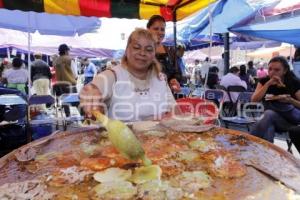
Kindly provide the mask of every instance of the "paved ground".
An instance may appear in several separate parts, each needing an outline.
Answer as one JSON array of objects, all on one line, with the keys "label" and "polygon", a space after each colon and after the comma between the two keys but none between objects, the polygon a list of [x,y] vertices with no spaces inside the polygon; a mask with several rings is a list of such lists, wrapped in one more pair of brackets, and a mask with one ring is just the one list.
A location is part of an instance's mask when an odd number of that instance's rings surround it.
[{"label": "paved ground", "polygon": [[[277,139],[276,138],[274,144],[284,149],[285,150],[287,150],[287,145],[286,141],[281,140]],[[292,145],[292,150],[293,154],[296,158],[300,159],[300,155],[296,148],[293,146]]]}]

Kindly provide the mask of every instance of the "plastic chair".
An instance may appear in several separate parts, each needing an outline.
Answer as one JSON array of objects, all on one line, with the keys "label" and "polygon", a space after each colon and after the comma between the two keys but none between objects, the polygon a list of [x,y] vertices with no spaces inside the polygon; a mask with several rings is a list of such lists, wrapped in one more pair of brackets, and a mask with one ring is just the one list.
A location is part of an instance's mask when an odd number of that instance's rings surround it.
[{"label": "plastic chair", "polygon": [[8,106],[15,105],[25,105],[28,103],[25,100],[25,99],[18,95],[14,94],[2,94],[4,95],[0,95],[0,105],[4,105]]},{"label": "plastic chair", "polygon": [[[49,95],[33,95],[29,97],[28,102],[28,112],[27,110],[28,115],[27,120],[28,128],[32,131],[33,128],[40,129],[42,132],[47,130],[48,132],[50,128],[51,125],[51,129],[52,131],[52,126],[55,122],[56,126],[56,129],[58,129],[59,121],[57,109],[55,106],[55,118],[47,117],[49,116],[41,112],[41,115],[36,117],[32,117],[31,114],[31,107],[35,105],[37,105],[46,104],[51,106],[55,104],[55,100],[53,96]],[[43,126],[46,129],[42,129]]]},{"label": "plastic chair", "polygon": [[198,87],[196,87],[194,91],[193,91],[191,95],[193,96],[191,97],[203,97],[204,93],[204,88]]},{"label": "plastic chair", "polygon": [[[56,83],[52,86],[52,94],[54,95],[56,102],[55,106],[58,107],[60,103],[59,101],[60,96],[64,94],[70,94],[76,92],[77,92],[76,86],[72,85],[68,82],[64,81],[60,81]],[[66,116],[69,116],[70,114],[70,110],[69,105],[64,104],[63,109],[65,112]]]},{"label": "plastic chair", "polygon": [[[80,100],[79,99],[79,94],[77,93],[72,93],[68,94],[62,94],[59,98],[59,104],[61,111],[62,117],[63,115],[63,109],[64,105],[75,105],[75,104],[79,105]],[[69,123],[76,122],[80,122],[84,120],[84,118],[83,117],[79,115],[80,116],[74,116],[64,117],[63,123],[64,129],[65,130],[67,130],[67,126]]]},{"label": "plastic chair", "polygon": [[237,102],[233,100],[232,96],[233,92],[237,92],[239,93],[247,91],[245,90],[247,89],[242,86],[235,85],[233,86],[228,86],[227,89],[227,93],[230,100],[230,102],[235,103]]},{"label": "plastic chair", "polygon": [[180,92],[175,94],[176,98],[176,99],[181,98],[185,98],[189,96],[191,92],[191,89],[188,87],[181,87],[181,91]]},{"label": "plastic chair", "polygon": [[224,114],[229,117],[235,116],[237,111],[237,98],[233,95],[239,94],[246,91],[246,89],[244,87],[240,86],[228,86],[226,90],[229,101],[224,102],[223,113]]},{"label": "plastic chair", "polygon": [[227,92],[227,88],[222,85],[215,85],[216,89],[222,90]]},{"label": "plastic chair", "polygon": [[[236,115],[227,117],[228,116],[222,116],[221,119],[224,123],[227,129],[229,124],[234,125],[242,126],[246,126],[248,131],[250,131],[250,125],[256,122],[259,117],[263,114],[263,104],[251,103],[251,97],[253,93],[249,92],[243,92],[241,93],[240,93],[235,105],[236,105],[237,111]],[[247,109],[251,109],[252,110],[247,110]]]},{"label": "plastic chair", "polygon": [[26,113],[27,103],[24,96],[20,91],[12,89],[4,88],[0,88],[0,147],[0,157],[19,147],[23,145],[28,141],[28,137],[26,133]]},{"label": "plastic chair", "polygon": [[224,103],[225,92],[223,90],[217,89],[209,89],[205,91],[204,96],[205,99],[213,102],[219,107],[219,111],[220,110],[222,109],[223,101]]},{"label": "plastic chair", "polygon": [[218,112],[218,108],[214,103],[201,98],[182,98],[177,100],[176,101],[178,106],[181,111],[182,114],[192,114],[196,116],[197,117],[207,118],[205,121],[205,123],[214,123],[214,121],[218,118],[219,110]]}]

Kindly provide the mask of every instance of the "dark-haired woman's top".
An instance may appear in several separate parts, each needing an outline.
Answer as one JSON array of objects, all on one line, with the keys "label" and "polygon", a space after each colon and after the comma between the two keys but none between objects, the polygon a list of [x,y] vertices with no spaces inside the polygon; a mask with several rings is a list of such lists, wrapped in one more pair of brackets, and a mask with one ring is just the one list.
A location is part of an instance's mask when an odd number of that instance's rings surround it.
[{"label": "dark-haired woman's top", "polygon": [[[263,100],[265,108],[265,109],[270,110],[272,110],[279,113],[281,117],[282,117],[289,122],[293,124],[299,124],[300,122],[300,109],[296,107],[290,103],[286,103],[279,101],[267,101]],[[270,86],[267,91],[266,94],[280,95],[285,94],[291,95],[294,98],[296,98],[295,93],[300,90],[300,81],[294,77],[289,77],[291,78],[284,80],[285,87],[279,87],[275,85]],[[260,83],[264,85],[271,78],[267,77],[266,77],[262,79],[261,78]]]},{"label": "dark-haired woman's top", "polygon": [[218,73],[209,72],[208,76],[207,83],[208,88],[212,89],[216,89],[216,86],[219,82],[219,78]]},{"label": "dark-haired woman's top", "polygon": [[252,87],[250,83],[250,78],[248,74],[243,74],[245,75],[241,75],[239,76],[241,80],[245,81],[247,85],[247,91],[251,91]]},{"label": "dark-haired woman's top", "polygon": [[[299,89],[300,91],[300,81],[295,78],[291,78],[287,81],[284,81],[285,87],[278,87],[277,85],[273,85],[269,87],[266,93],[266,94],[279,95],[284,94],[288,94],[295,98],[295,94]],[[270,77],[268,75],[267,77],[260,79],[259,82],[260,83],[263,85],[269,81],[270,79]]]},{"label": "dark-haired woman's top", "polygon": [[182,78],[182,74],[181,71],[178,66],[174,64],[174,60],[173,56],[169,55],[172,53],[167,50],[166,49],[167,53],[160,53],[156,54],[156,57],[158,61],[159,61],[162,66],[162,72],[167,76],[168,82],[172,79],[176,79],[179,83],[180,82]]}]

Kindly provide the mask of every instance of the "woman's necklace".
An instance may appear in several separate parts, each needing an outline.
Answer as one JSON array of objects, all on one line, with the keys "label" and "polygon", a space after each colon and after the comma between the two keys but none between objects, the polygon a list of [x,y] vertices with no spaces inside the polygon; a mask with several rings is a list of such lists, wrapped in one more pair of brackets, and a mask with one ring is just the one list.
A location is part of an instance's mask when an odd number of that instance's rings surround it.
[{"label": "woman's necklace", "polygon": [[147,76],[145,80],[142,80],[135,77],[129,72],[129,78],[132,83],[133,83],[134,91],[136,94],[146,96],[144,95],[148,95],[150,91],[150,72],[147,73]]}]

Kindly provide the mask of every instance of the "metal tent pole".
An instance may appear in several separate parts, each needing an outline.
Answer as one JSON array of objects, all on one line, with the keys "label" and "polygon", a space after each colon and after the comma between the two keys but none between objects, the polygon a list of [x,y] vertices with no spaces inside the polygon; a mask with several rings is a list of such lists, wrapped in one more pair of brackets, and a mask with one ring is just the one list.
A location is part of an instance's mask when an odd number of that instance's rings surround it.
[{"label": "metal tent pole", "polygon": [[30,95],[30,91],[32,83],[31,82],[31,61],[30,57],[31,53],[31,38],[30,29],[31,25],[30,16],[30,12],[28,12],[27,17],[28,17],[27,20],[28,25],[27,28],[28,26],[27,35],[28,51],[28,59],[27,57],[28,65],[28,77],[29,75],[28,80],[28,95]]},{"label": "metal tent pole", "polygon": [[6,50],[7,50],[7,53],[8,61],[11,62],[10,50],[8,46]]},{"label": "metal tent pole", "polygon": [[229,72],[230,62],[230,45],[229,40],[230,42],[229,33],[228,31],[227,33],[225,33],[223,34],[224,42],[224,75],[228,73]]},{"label": "metal tent pole", "polygon": [[174,43],[174,56],[173,60],[174,59],[173,61],[175,66],[173,67],[177,67],[177,22],[176,24],[177,20],[177,10],[176,7],[173,11],[173,27]]},{"label": "metal tent pole", "polygon": [[[210,36],[209,34],[210,42],[209,49],[209,53],[208,58],[209,56],[209,60],[208,62],[210,66],[211,64],[211,59],[212,43],[212,33],[213,35],[212,27],[213,23],[212,25],[213,22],[211,8],[211,0],[210,0],[208,8],[209,16],[209,28],[210,34],[209,32]],[[205,76],[204,87],[203,85],[204,89],[204,93],[205,92],[207,85],[209,70],[210,69],[208,69]]]}]

